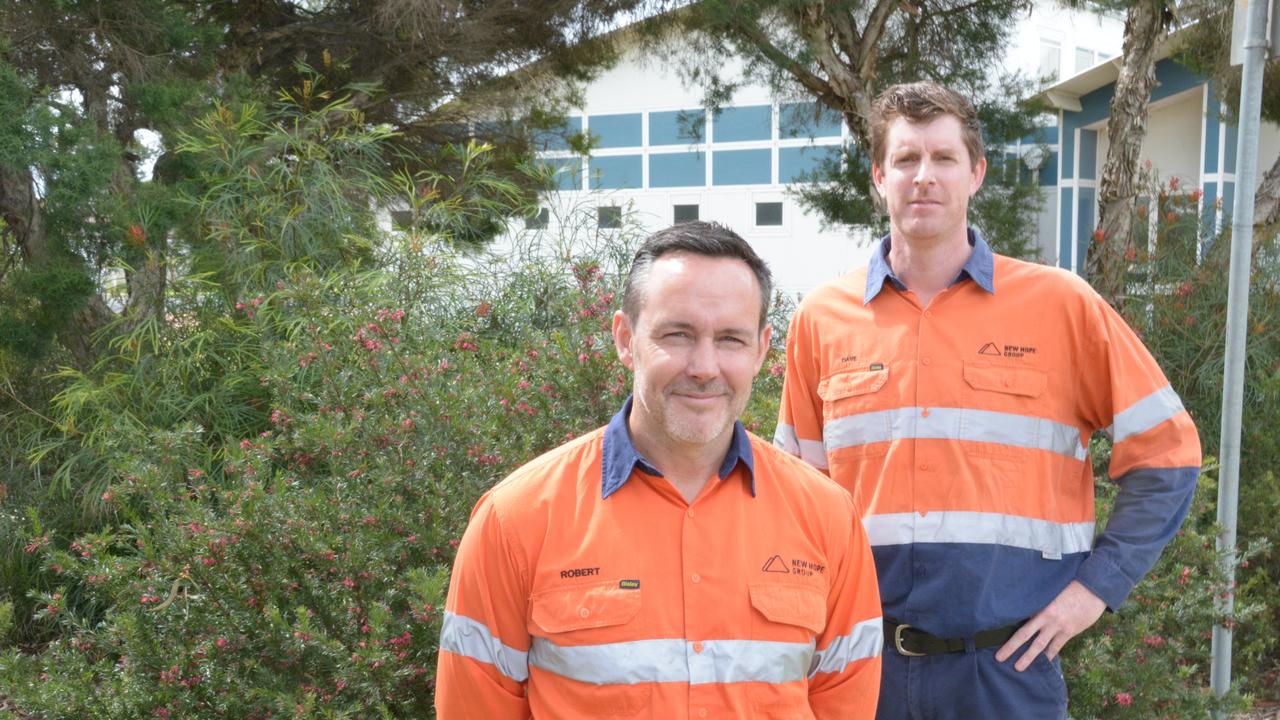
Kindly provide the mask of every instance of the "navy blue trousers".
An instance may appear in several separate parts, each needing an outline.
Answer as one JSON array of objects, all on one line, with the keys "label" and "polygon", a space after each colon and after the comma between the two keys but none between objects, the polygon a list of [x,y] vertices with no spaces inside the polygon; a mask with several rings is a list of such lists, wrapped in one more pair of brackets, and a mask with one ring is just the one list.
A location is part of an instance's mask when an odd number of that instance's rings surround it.
[{"label": "navy blue trousers", "polygon": [[921,657],[903,657],[888,643],[883,651],[882,678],[877,720],[1065,720],[1067,716],[1067,690],[1058,659],[1046,660],[1042,652],[1022,674],[1013,667],[1022,650],[1001,664],[994,659],[998,646],[973,651]]}]

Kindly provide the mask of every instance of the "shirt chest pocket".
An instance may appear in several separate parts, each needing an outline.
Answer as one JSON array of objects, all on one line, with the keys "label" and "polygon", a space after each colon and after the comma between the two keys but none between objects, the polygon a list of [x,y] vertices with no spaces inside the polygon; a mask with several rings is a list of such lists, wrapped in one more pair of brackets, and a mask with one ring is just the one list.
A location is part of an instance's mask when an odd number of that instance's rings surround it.
[{"label": "shirt chest pocket", "polygon": [[1047,389],[1048,377],[1045,372],[1033,368],[993,366],[967,363],[964,367],[964,390],[961,438],[977,442],[976,452],[989,455],[1023,457],[1027,449],[1048,449],[1045,444],[1053,442],[1053,424],[1043,419],[1046,410],[1042,396]]},{"label": "shirt chest pocket", "polygon": [[811,640],[822,632],[826,624],[826,595],[816,588],[781,582],[762,582],[749,584],[750,601],[753,609],[752,639],[803,642]]},{"label": "shirt chest pocket", "polygon": [[774,655],[766,663],[775,676],[771,682],[758,685],[750,691],[752,711],[751,717],[763,720],[807,720],[813,716],[808,704],[807,683],[797,681],[806,679],[813,661],[816,638],[824,630],[826,623],[826,594],[817,588],[778,582],[762,582],[748,585],[752,609],[752,639],[763,643]]},{"label": "shirt chest pocket", "polygon": [[858,456],[884,454],[892,437],[893,414],[885,395],[889,372],[886,366],[870,370],[846,371],[830,375],[819,383],[818,393],[823,405],[823,438],[828,454],[847,449]]},{"label": "shirt chest pocket", "polygon": [[533,594],[530,599],[529,631],[533,638],[529,661],[532,667],[560,676],[551,682],[530,684],[531,702],[535,693],[542,695],[535,704],[569,709],[582,717],[650,717],[652,683],[662,679],[654,674],[660,670],[660,658],[647,663],[644,658],[644,644],[635,642],[649,639],[643,629],[641,592],[639,588],[621,588],[619,579],[597,583],[550,589]]}]

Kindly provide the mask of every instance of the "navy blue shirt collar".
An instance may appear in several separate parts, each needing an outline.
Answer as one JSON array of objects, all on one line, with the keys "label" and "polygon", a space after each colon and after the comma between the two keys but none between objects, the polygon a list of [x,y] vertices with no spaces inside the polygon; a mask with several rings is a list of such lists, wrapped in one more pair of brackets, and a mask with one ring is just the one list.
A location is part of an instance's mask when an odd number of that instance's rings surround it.
[{"label": "navy blue shirt collar", "polygon": [[[625,484],[636,467],[648,474],[662,478],[662,473],[640,454],[630,438],[627,422],[634,400],[629,396],[621,409],[610,421],[604,432],[602,454],[602,498],[607,498]],[[743,464],[751,484],[751,494],[755,496],[754,464],[750,440],[742,424],[735,420],[730,446],[718,472],[719,480],[725,480],[739,463]]]},{"label": "navy blue shirt collar", "polygon": [[[967,277],[989,293],[994,294],[994,255],[987,242],[976,228],[968,227],[968,240],[972,249],[969,257],[951,284],[955,284]],[[906,291],[906,286],[894,273],[888,261],[891,244],[891,236],[886,234],[872,255],[869,262],[864,300],[864,306],[878,295],[887,279],[900,291]]]}]

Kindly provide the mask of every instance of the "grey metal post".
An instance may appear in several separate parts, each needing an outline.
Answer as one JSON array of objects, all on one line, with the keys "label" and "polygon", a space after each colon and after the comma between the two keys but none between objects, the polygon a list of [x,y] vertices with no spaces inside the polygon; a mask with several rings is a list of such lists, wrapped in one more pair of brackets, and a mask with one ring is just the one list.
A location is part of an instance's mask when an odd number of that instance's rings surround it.
[{"label": "grey metal post", "polygon": [[[1222,413],[1217,520],[1221,528],[1217,541],[1217,547],[1228,582],[1234,584],[1236,560],[1235,554],[1245,355],[1252,247],[1253,211],[1256,191],[1257,153],[1260,125],[1261,95],[1267,37],[1268,0],[1251,0],[1248,7],[1237,151],[1237,171],[1232,223]],[[1222,625],[1213,628],[1212,645],[1211,688],[1217,698],[1229,691],[1231,680],[1232,630]],[[1220,611],[1230,613],[1234,606],[1234,588],[1216,601]]]}]

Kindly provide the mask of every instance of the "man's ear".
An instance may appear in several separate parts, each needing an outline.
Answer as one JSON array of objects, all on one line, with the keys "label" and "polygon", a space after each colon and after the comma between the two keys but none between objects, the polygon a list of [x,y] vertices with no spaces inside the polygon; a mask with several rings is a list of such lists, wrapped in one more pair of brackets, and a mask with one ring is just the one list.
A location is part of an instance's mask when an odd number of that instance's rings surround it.
[{"label": "man's ear", "polygon": [[761,331],[759,337],[759,344],[758,355],[755,370],[756,374],[758,374],[769,351],[772,334],[772,325],[766,324]]},{"label": "man's ear", "polygon": [[981,157],[974,165],[972,171],[972,178],[970,194],[971,197],[978,192],[982,185],[985,177],[985,172],[987,168],[987,162],[985,157]]},{"label": "man's ear", "polygon": [[882,197],[884,196],[884,174],[883,170],[878,163],[873,162],[871,165],[871,179],[879,195]]},{"label": "man's ear", "polygon": [[612,335],[620,362],[627,368],[634,371],[634,362],[632,350],[632,343],[634,336],[634,330],[630,319],[621,309],[614,313],[612,323]]}]

